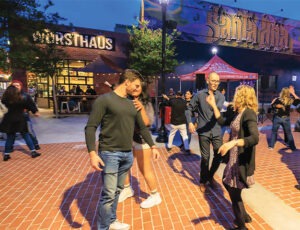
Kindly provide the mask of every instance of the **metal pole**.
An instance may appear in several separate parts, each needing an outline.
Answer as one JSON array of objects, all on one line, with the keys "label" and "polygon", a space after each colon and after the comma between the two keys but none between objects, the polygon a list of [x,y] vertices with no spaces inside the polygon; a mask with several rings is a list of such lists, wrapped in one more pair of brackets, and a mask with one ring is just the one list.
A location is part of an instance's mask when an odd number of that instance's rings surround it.
[{"label": "metal pole", "polygon": [[182,86],[181,83],[182,85],[181,79],[179,76],[180,86],[180,91],[182,90]]},{"label": "metal pole", "polygon": [[155,132],[157,132],[158,128],[158,116],[159,112],[158,101],[158,76],[155,76]]},{"label": "metal pole", "polygon": [[[162,52],[161,59],[162,57],[161,74],[161,92],[164,93],[165,93],[165,68],[166,56],[165,58],[166,52],[166,11],[167,5],[166,1],[161,3],[162,7]],[[167,142],[167,134],[165,126],[165,108],[163,103],[162,102],[161,117],[161,126],[159,130],[157,139],[155,140],[158,142],[163,143]]]}]

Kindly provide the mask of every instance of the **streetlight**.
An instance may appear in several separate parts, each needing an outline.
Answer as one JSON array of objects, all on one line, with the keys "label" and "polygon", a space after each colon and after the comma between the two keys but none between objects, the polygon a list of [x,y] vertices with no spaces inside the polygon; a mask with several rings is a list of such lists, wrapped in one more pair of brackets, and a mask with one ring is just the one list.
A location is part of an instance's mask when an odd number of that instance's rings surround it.
[{"label": "streetlight", "polygon": [[218,51],[217,47],[213,47],[212,50],[211,50],[214,55],[216,55]]},{"label": "streetlight", "polygon": [[[169,0],[159,0],[160,3],[162,7],[162,54],[161,59],[162,57],[161,64],[162,64],[161,67],[161,92],[164,93],[165,93],[165,68],[166,56],[165,58],[166,50],[166,11]],[[165,109],[164,105],[162,105],[161,114],[161,126],[158,132],[158,136],[156,140],[156,142],[163,143],[167,142],[167,134],[165,126]]]}]

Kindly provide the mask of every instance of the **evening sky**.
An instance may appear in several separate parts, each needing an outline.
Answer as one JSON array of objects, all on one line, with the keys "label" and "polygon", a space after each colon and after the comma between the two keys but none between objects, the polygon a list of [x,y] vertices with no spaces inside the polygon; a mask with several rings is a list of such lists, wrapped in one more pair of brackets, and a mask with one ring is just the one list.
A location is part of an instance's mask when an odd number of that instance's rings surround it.
[{"label": "evening sky", "polygon": [[[60,15],[68,20],[62,23],[67,25],[71,23],[75,26],[94,29],[113,31],[116,24],[130,25],[137,24],[138,20],[141,0],[52,0],[54,5],[49,12],[58,12]],[[300,20],[300,15],[299,11],[300,7],[300,0],[206,0],[209,2],[225,5],[257,12],[270,14],[273,15],[298,20]],[[45,0],[37,0],[43,4],[47,1]]]}]

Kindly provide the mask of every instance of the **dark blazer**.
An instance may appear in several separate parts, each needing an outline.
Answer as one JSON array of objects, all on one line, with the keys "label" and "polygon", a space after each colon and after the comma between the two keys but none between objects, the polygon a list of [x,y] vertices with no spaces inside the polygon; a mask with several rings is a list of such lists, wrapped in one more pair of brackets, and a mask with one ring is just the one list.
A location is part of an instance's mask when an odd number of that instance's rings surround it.
[{"label": "dark blazer", "polygon": [[[239,168],[242,180],[245,184],[248,187],[246,178],[254,174],[255,168],[255,147],[258,143],[259,139],[259,134],[257,124],[257,115],[253,110],[246,108],[242,115],[240,122],[240,129],[238,135],[238,139],[244,139],[245,146],[239,147],[238,150],[239,155],[238,156],[239,164]],[[234,113],[232,109],[229,109],[227,113],[225,113],[225,117],[221,116],[218,120],[218,123],[222,125],[229,125],[235,117],[236,113]],[[229,154],[226,154],[225,161],[227,163],[229,159]]]}]

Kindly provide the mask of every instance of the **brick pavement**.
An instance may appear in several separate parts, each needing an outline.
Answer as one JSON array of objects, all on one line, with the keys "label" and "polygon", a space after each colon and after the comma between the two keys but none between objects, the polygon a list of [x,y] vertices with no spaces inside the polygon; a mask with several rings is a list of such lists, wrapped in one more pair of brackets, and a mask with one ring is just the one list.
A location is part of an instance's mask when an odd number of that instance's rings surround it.
[{"label": "brick pavement", "polygon": [[[27,147],[23,145],[17,146],[12,154],[12,159],[7,162],[0,161],[0,229],[95,229],[95,215],[101,186],[100,173],[93,171],[89,165],[89,161],[84,142],[70,142],[66,143],[41,144],[41,157],[33,159],[28,155]],[[216,178],[219,184],[218,188],[214,191],[210,189],[204,194],[198,189],[199,167],[200,157],[195,154],[188,156],[181,153],[179,149],[175,149],[174,154],[168,154],[165,148],[160,147],[161,159],[154,164],[155,172],[158,183],[158,189],[161,194],[163,201],[160,205],[147,210],[139,208],[139,203],[146,198],[149,191],[142,176],[137,169],[135,161],[132,170],[132,177],[133,185],[136,195],[122,203],[118,207],[118,218],[131,225],[132,229],[140,230],[161,229],[167,230],[172,229],[227,229],[232,226],[233,215],[228,194],[221,184],[220,176]],[[300,192],[293,188],[300,180],[300,150],[292,153],[281,143],[277,143],[273,151],[267,150],[266,137],[270,131],[261,131],[259,144],[257,148],[257,168],[255,176],[256,182],[275,195],[285,204],[300,214]],[[255,210],[246,203],[246,207],[253,219],[252,223],[247,225],[249,229],[277,229],[271,223],[267,223]],[[297,145],[300,149],[300,133],[293,133]],[[268,126],[270,121],[266,121],[262,126]]]}]

